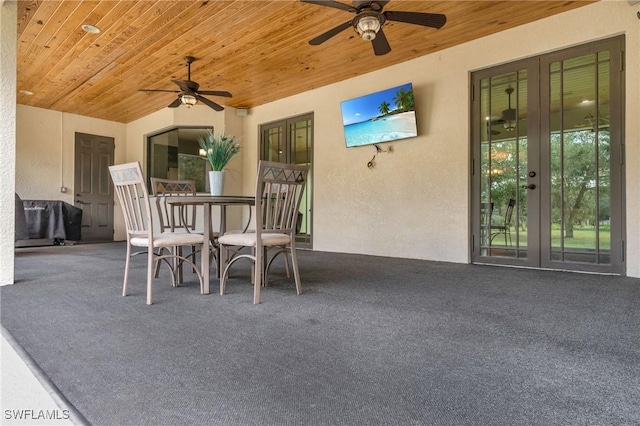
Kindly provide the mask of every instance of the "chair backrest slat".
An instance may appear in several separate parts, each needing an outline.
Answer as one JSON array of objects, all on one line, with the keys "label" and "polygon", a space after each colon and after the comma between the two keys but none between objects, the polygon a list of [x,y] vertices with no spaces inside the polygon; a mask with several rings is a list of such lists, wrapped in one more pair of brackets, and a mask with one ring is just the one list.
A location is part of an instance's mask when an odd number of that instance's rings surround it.
[{"label": "chair backrest slat", "polygon": [[[160,228],[163,231],[171,227],[172,220],[171,215],[172,210],[166,202],[166,198],[170,196],[177,196],[196,195],[196,184],[195,180],[174,180],[158,178],[151,178],[152,193],[156,198],[156,204],[159,216]],[[175,210],[173,221],[175,227],[184,227],[190,230],[195,230],[196,224],[196,206],[194,205],[189,208],[185,207]]]},{"label": "chair backrest slat", "polygon": [[512,217],[514,209],[516,203],[514,199],[509,199],[507,207],[505,214],[505,226],[507,226],[511,224]]},{"label": "chair backrest slat", "polygon": [[123,212],[128,238],[135,235],[145,235],[152,239],[152,234],[153,226],[148,193],[146,187],[139,162],[134,162],[109,167],[110,174],[114,183],[114,187]]}]

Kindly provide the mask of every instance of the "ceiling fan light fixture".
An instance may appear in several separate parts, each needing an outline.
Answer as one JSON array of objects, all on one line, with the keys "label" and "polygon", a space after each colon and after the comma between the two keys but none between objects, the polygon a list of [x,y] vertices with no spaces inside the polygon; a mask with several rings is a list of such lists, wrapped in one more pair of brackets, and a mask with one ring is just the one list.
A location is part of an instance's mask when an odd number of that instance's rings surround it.
[{"label": "ceiling fan light fixture", "polygon": [[188,106],[189,108],[197,103],[197,100],[195,96],[188,94],[183,94],[180,99],[183,104]]},{"label": "ceiling fan light fixture", "polygon": [[363,40],[368,41],[375,39],[377,32],[380,30],[381,26],[380,20],[374,16],[362,16],[358,21],[355,28],[358,33]]},{"label": "ceiling fan light fixture", "polygon": [[515,120],[508,120],[503,123],[503,127],[508,131],[512,131],[515,129],[516,125]]}]

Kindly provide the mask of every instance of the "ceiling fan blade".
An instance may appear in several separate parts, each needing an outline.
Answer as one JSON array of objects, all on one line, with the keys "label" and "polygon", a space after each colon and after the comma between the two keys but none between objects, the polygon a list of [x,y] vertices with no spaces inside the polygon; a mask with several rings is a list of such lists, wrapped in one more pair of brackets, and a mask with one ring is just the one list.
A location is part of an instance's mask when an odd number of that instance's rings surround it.
[{"label": "ceiling fan blade", "polygon": [[180,93],[180,91],[171,90],[157,89],[138,89],[138,91],[149,92],[165,92],[176,93]]},{"label": "ceiling fan blade", "polygon": [[187,92],[191,90],[186,86],[186,81],[180,80],[170,80],[174,83],[180,88],[182,92]]},{"label": "ceiling fan blade", "polygon": [[407,23],[424,26],[431,27],[438,29],[442,27],[446,22],[446,16],[442,14],[437,14],[416,12],[394,11],[387,11],[382,13],[387,20]]},{"label": "ceiling fan blade", "polygon": [[326,6],[354,13],[358,10],[352,6],[335,1],[329,0],[301,0],[301,2],[323,6]]},{"label": "ceiling fan blade", "polygon": [[309,45],[319,45],[334,36],[343,31],[351,26],[352,21],[348,21],[342,24],[341,24],[326,32],[316,37],[309,41]]},{"label": "ceiling fan blade", "polygon": [[206,105],[212,108],[217,111],[221,111],[225,109],[224,108],[218,104],[204,97],[197,94],[195,95],[198,100],[202,102]]},{"label": "ceiling fan blade", "polygon": [[205,90],[203,91],[198,91],[197,93],[200,95],[208,95],[217,96],[228,97],[232,97],[232,94],[226,91],[213,91]]},{"label": "ceiling fan blade", "polygon": [[197,92],[199,87],[199,84],[193,81],[189,80],[170,80],[174,83],[179,86],[182,91],[185,92]]},{"label": "ceiling fan blade", "polygon": [[391,48],[385,35],[381,27],[376,36],[372,41],[372,44],[375,55],[378,56],[384,55],[390,52]]},{"label": "ceiling fan blade", "polygon": [[172,102],[172,103],[167,106],[170,108],[175,108],[181,105],[181,100],[179,96],[177,99]]}]

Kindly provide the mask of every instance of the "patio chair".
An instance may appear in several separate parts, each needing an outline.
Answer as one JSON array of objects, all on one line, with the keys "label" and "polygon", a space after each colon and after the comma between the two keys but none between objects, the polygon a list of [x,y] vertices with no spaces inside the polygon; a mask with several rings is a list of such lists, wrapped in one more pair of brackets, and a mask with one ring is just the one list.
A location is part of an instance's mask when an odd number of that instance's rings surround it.
[{"label": "patio chair", "polygon": [[[115,190],[124,215],[127,238],[127,248],[123,287],[123,296],[127,296],[127,284],[131,257],[138,254],[147,253],[147,304],[152,304],[153,294],[152,289],[154,264],[162,260],[168,264],[171,270],[172,285],[176,286],[176,275],[177,267],[167,260],[176,258],[178,267],[184,262],[190,264],[196,271],[200,284],[201,293],[203,289],[203,282],[202,277],[195,264],[190,260],[177,254],[172,249],[180,246],[189,245],[201,247],[205,240],[202,234],[190,233],[156,232],[154,228],[149,196],[139,162],[134,162],[109,167]],[[146,252],[132,252],[132,246],[148,248]],[[154,249],[169,248],[169,254],[157,254]]]},{"label": "patio chair", "polygon": [[494,203],[490,202],[483,202],[480,206],[480,215],[481,237],[481,243],[483,246],[488,244],[491,237],[491,227],[494,205]]},{"label": "patio chair", "polygon": [[[196,233],[196,205],[182,206],[176,209],[168,205],[166,201],[167,197],[177,196],[196,195],[196,184],[195,180],[173,180],[154,177],[150,178],[152,195],[155,197],[159,220],[159,228],[161,232]],[[192,262],[195,263],[196,250],[195,246],[192,246],[190,256]],[[155,278],[159,276],[160,263],[156,263]],[[180,268],[178,282],[182,282],[183,277],[182,272],[182,268]],[[182,247],[177,247],[178,254],[182,256]]]},{"label": "patio chair", "polygon": [[171,218],[171,209],[165,201],[167,196],[196,195],[196,182],[193,180],[172,180],[152,177],[150,178],[152,195],[156,197],[156,205],[158,206],[159,220],[159,225],[162,232],[172,230],[172,224],[174,231],[182,229],[182,232],[195,232],[195,228],[196,212],[195,205],[189,206],[192,208],[190,212],[185,207],[178,210],[178,217]]},{"label": "patio chair", "polygon": [[491,243],[495,237],[502,234],[504,235],[505,242],[505,246],[511,246],[512,242],[510,230],[513,213],[515,206],[515,200],[510,198],[505,211],[504,222],[501,224],[490,224],[491,238]]},{"label": "patio chair", "polygon": [[[258,172],[255,199],[255,218],[256,228],[254,232],[234,232],[226,233],[218,238],[221,259],[226,260],[220,279],[220,291],[221,295],[225,294],[228,275],[230,267],[238,260],[244,258],[250,259],[253,263],[254,304],[260,303],[260,288],[265,283],[269,263],[266,255],[268,247],[279,249],[273,256],[277,256],[280,252],[285,252],[290,256],[296,285],[297,294],[302,294],[298,265],[295,248],[295,235],[299,209],[306,182],[308,170],[307,166],[261,161],[259,165]],[[229,250],[238,247],[249,247],[251,252],[234,251],[231,255]]]}]

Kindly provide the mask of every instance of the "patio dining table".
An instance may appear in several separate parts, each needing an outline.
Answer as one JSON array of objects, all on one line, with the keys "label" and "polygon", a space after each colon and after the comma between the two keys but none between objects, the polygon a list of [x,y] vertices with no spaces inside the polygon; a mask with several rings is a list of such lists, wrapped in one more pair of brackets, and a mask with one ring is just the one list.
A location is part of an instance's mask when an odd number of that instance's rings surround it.
[{"label": "patio dining table", "polygon": [[[204,283],[203,288],[203,294],[210,294],[210,265],[209,261],[205,262],[204,259],[210,259],[210,251],[213,246],[214,241],[212,236],[211,211],[213,206],[220,206],[220,227],[219,232],[222,236],[226,231],[226,210],[227,206],[247,206],[252,207],[255,203],[255,198],[251,196],[236,196],[232,195],[214,196],[207,194],[198,194],[196,195],[189,195],[171,196],[167,197],[166,202],[173,208],[181,206],[194,205],[202,205],[204,213],[203,216],[203,232],[206,238],[202,248],[202,259],[201,272]],[[216,274],[219,279],[222,265],[220,256],[217,256],[217,263]],[[174,217],[172,210],[171,217]]]}]

